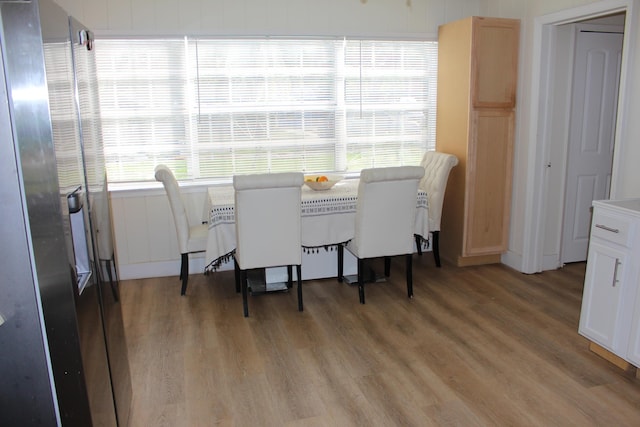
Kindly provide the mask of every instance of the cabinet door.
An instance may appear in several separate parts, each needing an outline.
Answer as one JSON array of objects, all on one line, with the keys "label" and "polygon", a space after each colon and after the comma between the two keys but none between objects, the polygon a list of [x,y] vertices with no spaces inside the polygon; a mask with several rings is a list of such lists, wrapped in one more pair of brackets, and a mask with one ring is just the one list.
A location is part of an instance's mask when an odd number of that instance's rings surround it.
[{"label": "cabinet door", "polygon": [[507,246],[510,207],[511,203],[512,161],[512,149],[514,113],[508,110],[477,110],[472,115],[472,136],[468,154],[466,183],[465,240],[463,256],[500,254],[506,250]]},{"label": "cabinet door", "polygon": [[[635,299],[634,312],[631,329],[631,335],[627,352],[628,360],[636,366],[640,367],[640,287],[638,287],[637,295]],[[634,285],[638,286],[640,285],[637,281]]]},{"label": "cabinet door", "polygon": [[471,83],[472,93],[472,104],[474,108],[514,108],[516,100],[516,92],[520,21],[511,19],[487,18],[475,17],[473,31],[472,62],[472,79]]},{"label": "cabinet door", "polygon": [[603,347],[622,357],[626,357],[626,345],[623,345],[628,336],[629,330],[629,325],[623,325],[620,321],[624,307],[624,286],[629,284],[625,282],[625,269],[631,266],[626,265],[628,256],[626,251],[617,250],[597,239],[592,239],[589,249],[585,279],[579,329],[579,333]]}]

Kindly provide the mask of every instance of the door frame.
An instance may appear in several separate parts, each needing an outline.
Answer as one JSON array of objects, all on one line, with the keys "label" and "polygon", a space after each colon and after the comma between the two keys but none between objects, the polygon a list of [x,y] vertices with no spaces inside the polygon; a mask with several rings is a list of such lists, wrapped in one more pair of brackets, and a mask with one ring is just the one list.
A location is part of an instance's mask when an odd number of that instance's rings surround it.
[{"label": "door frame", "polygon": [[532,125],[529,129],[528,139],[533,142],[528,145],[527,191],[525,198],[523,250],[521,268],[522,273],[534,273],[559,267],[545,265],[543,253],[544,244],[545,216],[548,207],[544,196],[550,184],[546,177],[547,160],[551,142],[548,136],[548,129],[551,123],[552,77],[555,64],[554,51],[556,32],[558,26],[582,21],[622,12],[626,14],[622,55],[618,104],[610,196],[616,198],[617,174],[621,159],[621,149],[629,99],[629,93],[625,90],[630,77],[631,59],[630,61],[631,44],[635,37],[635,13],[633,0],[607,0],[555,13],[534,18],[533,57],[532,64],[538,64],[532,69],[531,107],[529,121]]}]

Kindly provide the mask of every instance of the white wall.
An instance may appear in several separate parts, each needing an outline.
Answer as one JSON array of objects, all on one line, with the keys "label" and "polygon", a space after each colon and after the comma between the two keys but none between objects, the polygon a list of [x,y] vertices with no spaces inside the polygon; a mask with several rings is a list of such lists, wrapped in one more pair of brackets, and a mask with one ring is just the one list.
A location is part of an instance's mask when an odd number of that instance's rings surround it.
[{"label": "white wall", "polygon": [[359,35],[436,37],[438,24],[472,15],[482,14],[482,0],[271,0],[56,0],[60,5],[99,35],[114,34],[158,35],[249,35],[333,35],[340,36]]},{"label": "white wall", "polygon": [[[624,87],[622,91],[614,165],[612,191],[612,198],[627,198],[640,197],[640,169],[636,165],[640,155],[640,122],[632,119],[640,114],[640,103],[637,96],[640,89],[636,80],[631,77],[637,75],[640,68],[640,57],[634,53],[637,45],[639,19],[635,0],[570,1],[555,0],[530,2],[523,0],[504,1],[500,0],[487,0],[486,14],[493,16],[517,18],[522,19],[522,31],[517,120],[512,207],[512,216],[510,230],[509,251],[502,258],[503,262],[523,272],[531,273],[543,270],[545,256],[553,239],[546,239],[542,235],[551,233],[559,217],[555,205],[550,203],[541,211],[537,212],[537,205],[544,202],[545,194],[539,194],[544,188],[544,154],[551,154],[541,150],[545,129],[539,127],[539,108],[544,107],[539,95],[545,88],[540,86],[541,64],[536,54],[540,47],[542,37],[540,31],[542,23],[561,24],[562,19],[573,22],[589,18],[602,11],[623,8],[632,9],[628,15],[625,31],[625,46],[628,56],[627,68],[622,71]],[[545,220],[551,220],[551,226],[545,227]]]},{"label": "white wall", "polygon": [[[158,0],[56,0],[69,12],[100,35],[169,35],[173,34],[214,35],[347,35],[434,38],[439,24],[472,15],[518,18],[522,20],[522,27],[517,109],[511,230],[508,251],[502,261],[520,271],[533,272],[537,269],[531,259],[542,256],[542,245],[537,246],[535,234],[539,232],[539,219],[532,216],[532,195],[542,187],[537,169],[542,166],[536,159],[539,144],[537,116],[540,64],[534,63],[535,48],[538,43],[535,23],[542,17],[569,9],[579,9],[595,5],[595,9],[629,3],[622,0],[604,0],[596,2],[585,0],[316,0],[188,0],[179,1]],[[640,83],[629,77],[625,90],[627,95],[619,127],[622,131],[616,143],[617,157],[612,196],[617,198],[640,197],[640,169],[636,165],[640,159],[640,121],[630,119],[640,116]],[[628,45],[633,50],[637,44],[639,19],[636,13],[629,17],[633,31],[627,31]],[[631,52],[627,74],[632,77],[640,72],[640,56]],[[129,227],[116,218],[116,232],[122,232],[122,227]],[[125,209],[147,209],[136,201]],[[117,250],[122,252],[121,243],[117,241]]]}]

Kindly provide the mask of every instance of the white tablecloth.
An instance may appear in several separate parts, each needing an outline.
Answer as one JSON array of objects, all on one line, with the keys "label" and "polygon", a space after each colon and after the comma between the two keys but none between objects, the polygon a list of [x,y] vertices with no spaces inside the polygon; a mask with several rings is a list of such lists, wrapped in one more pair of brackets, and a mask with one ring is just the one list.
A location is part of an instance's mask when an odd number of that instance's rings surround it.
[{"label": "white tablecloth", "polygon": [[[331,190],[321,191],[313,191],[305,185],[302,188],[302,244],[305,250],[309,251],[346,242],[354,237],[358,179],[348,179],[338,182]],[[220,264],[229,260],[236,246],[234,204],[234,190],[232,185],[213,187],[208,189],[209,233],[207,245],[205,264],[207,270],[215,270]],[[427,195],[419,190],[417,197],[415,224],[415,233],[428,240],[428,216]]]}]

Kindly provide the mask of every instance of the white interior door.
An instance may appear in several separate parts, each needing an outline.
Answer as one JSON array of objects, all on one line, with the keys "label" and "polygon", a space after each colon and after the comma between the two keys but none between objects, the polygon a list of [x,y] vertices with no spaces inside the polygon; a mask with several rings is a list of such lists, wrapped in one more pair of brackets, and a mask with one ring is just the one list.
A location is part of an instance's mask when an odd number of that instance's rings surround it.
[{"label": "white interior door", "polygon": [[561,249],[561,263],[585,261],[587,256],[591,215],[591,204],[593,200],[601,200],[609,197],[621,61],[623,36],[622,32],[609,32],[585,31],[583,26],[578,32],[576,42],[568,151],[565,203]]}]

